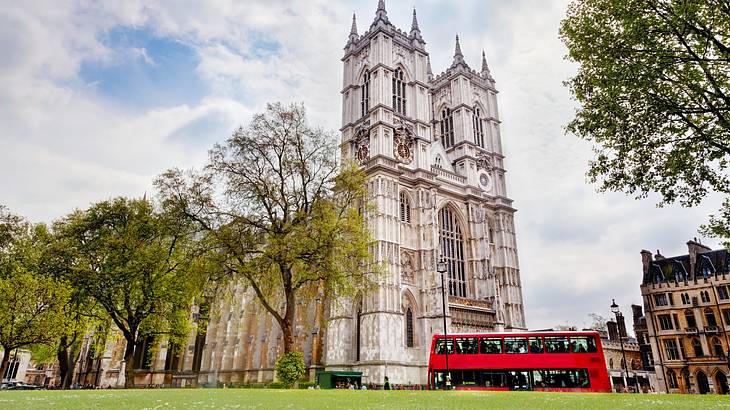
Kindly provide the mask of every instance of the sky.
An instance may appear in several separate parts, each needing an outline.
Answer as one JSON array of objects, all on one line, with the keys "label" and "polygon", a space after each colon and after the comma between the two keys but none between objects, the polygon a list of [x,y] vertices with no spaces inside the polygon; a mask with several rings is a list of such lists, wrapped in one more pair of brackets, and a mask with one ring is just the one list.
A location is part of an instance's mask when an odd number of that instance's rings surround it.
[{"label": "sky", "polygon": [[[310,121],[335,131],[341,126],[341,58],[355,11],[361,33],[374,19],[377,0],[281,0],[142,1],[0,0],[0,101],[0,203],[36,222],[49,222],[77,208],[120,195],[139,197],[152,189],[151,180],[169,167],[194,168],[205,163],[208,149],[273,101],[305,103]],[[589,312],[608,316],[613,297],[629,317],[631,303],[640,303],[641,249],[646,249],[669,256],[687,254],[686,241],[698,236],[697,228],[719,204],[711,199],[698,208],[655,207],[656,196],[640,201],[619,193],[598,193],[585,177],[592,146],[563,130],[578,107],[563,84],[578,68],[564,58],[566,51],[557,34],[568,0],[418,0],[386,2],[389,19],[399,28],[409,30],[414,5],[435,73],[443,72],[451,63],[457,33],[469,65],[479,68],[483,49],[497,84],[509,192],[518,211],[515,219],[527,323],[533,329],[563,325],[590,326]],[[718,241],[703,238],[703,243],[717,249]]]}]

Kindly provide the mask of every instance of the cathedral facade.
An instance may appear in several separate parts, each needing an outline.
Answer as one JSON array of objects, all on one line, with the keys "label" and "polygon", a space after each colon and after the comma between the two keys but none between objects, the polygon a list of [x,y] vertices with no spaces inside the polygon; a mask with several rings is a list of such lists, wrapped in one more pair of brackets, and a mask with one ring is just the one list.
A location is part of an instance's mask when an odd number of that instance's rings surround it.
[{"label": "cathedral facade", "polygon": [[[363,382],[381,384],[386,376],[397,384],[426,384],[428,355],[432,335],[442,333],[445,316],[449,333],[524,330],[525,325],[512,202],[507,196],[495,83],[483,55],[479,72],[466,63],[457,38],[452,65],[438,76],[431,72],[430,59],[415,14],[409,33],[398,29],[389,21],[383,0],[369,29],[360,36],[354,20],[343,58],[341,157],[355,161],[368,173],[369,206],[364,208],[375,242],[373,251],[386,272],[375,291],[333,304],[323,295],[312,300],[298,299],[295,349],[302,351],[312,377],[317,369],[362,371]],[[282,351],[282,333],[272,317],[261,307],[252,291],[241,284],[235,284],[220,295],[193,308],[194,329],[185,346],[174,348],[164,342],[154,347],[155,340],[142,340],[135,351],[143,368],[136,370],[136,384],[175,386],[260,383],[273,380],[275,360]],[[85,353],[76,371],[77,383],[103,386],[124,384],[123,339],[110,338],[104,354]],[[435,265],[441,258],[446,264],[446,290]],[[446,312],[442,308],[442,291],[446,296]]]},{"label": "cathedral facade", "polygon": [[495,83],[483,55],[479,72],[466,63],[457,36],[452,65],[444,72],[434,76],[415,12],[409,33],[398,29],[389,21],[383,0],[379,1],[374,21],[363,35],[358,34],[355,16],[342,60],[343,70],[341,148],[343,158],[355,160],[367,173],[371,207],[366,216],[377,244],[374,251],[387,273],[376,291],[334,307],[327,326],[325,361],[327,369],[362,370],[365,379],[380,383],[386,375],[396,383],[424,383],[432,334],[443,332],[442,282],[435,263],[442,258],[446,263],[446,315],[448,332],[524,330],[525,325],[512,202],[507,196]]}]

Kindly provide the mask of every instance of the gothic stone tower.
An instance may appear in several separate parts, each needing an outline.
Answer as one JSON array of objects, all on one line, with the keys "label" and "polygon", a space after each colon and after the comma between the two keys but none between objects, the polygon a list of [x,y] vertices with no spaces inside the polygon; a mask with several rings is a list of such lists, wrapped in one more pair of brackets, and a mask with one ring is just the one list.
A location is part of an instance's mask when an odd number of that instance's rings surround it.
[{"label": "gothic stone tower", "polygon": [[382,383],[386,374],[393,383],[425,383],[428,352],[432,335],[443,331],[442,291],[440,275],[435,271],[436,260],[443,256],[448,266],[446,315],[450,332],[522,330],[525,326],[515,234],[513,201],[507,198],[495,85],[484,56],[479,73],[468,66],[461,51],[458,39],[452,65],[443,73],[434,77],[415,14],[410,32],[400,31],[389,21],[383,0],[380,0],[373,24],[360,36],[354,18],[343,60],[342,156],[358,161],[368,174],[369,201],[373,206],[366,215],[377,244],[373,249],[387,273],[376,290],[357,298],[335,304],[330,313],[325,349],[327,369],[362,370],[365,382]]}]

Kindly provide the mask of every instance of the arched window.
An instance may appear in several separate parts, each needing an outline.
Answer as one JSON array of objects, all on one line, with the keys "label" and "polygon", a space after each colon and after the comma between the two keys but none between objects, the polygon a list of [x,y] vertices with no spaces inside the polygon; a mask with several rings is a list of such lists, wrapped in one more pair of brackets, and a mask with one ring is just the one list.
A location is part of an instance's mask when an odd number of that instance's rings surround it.
[{"label": "arched window", "polygon": [[667,373],[667,380],[670,388],[674,388],[674,389],[678,388],[678,382],[676,374],[674,370],[668,370]]},{"label": "arched window", "polygon": [[435,162],[435,166],[439,168],[443,168],[443,161],[440,155],[438,156],[436,156]]},{"label": "arched window", "polygon": [[392,92],[393,108],[396,113],[404,115],[406,114],[406,84],[404,78],[403,70],[401,68],[397,68],[394,73],[392,81]]},{"label": "arched window", "polygon": [[685,304],[690,304],[690,298],[688,294],[686,293],[682,293],[681,295],[682,303]]},{"label": "arched window", "polygon": [[614,367],[614,365],[613,358],[610,358],[609,361],[609,369],[613,369]]},{"label": "arched window", "polygon": [[401,222],[410,224],[411,220],[411,211],[410,202],[405,192],[400,192],[400,218]]},{"label": "arched window", "polygon": [[692,341],[692,345],[695,357],[701,357],[703,356],[703,352],[700,340],[697,338],[693,338]]},{"label": "arched window", "polygon": [[709,293],[706,291],[701,291],[701,298],[702,302],[707,303],[711,302],[710,301]]},{"label": "arched window", "polygon": [[482,148],[485,148],[484,142],[484,138],[483,121],[481,117],[481,112],[479,107],[475,105],[473,115],[473,128],[475,141],[476,145]]},{"label": "arched window", "polygon": [[715,317],[714,312],[711,308],[706,308],[705,311],[706,326],[717,326],[717,322]]},{"label": "arched window", "polygon": [[410,307],[406,311],[406,347],[414,347],[414,332],[413,313]]},{"label": "arched window", "polygon": [[439,220],[441,251],[443,258],[447,262],[449,295],[464,297],[466,296],[466,279],[464,249],[461,229],[455,216],[448,208],[442,208],[439,212]]},{"label": "arched window", "polygon": [[453,116],[451,111],[448,107],[442,111],[441,116],[440,125],[441,137],[441,141],[444,148],[451,148],[454,144],[454,139]]},{"label": "arched window", "polygon": [[626,363],[624,359],[621,359],[620,364],[621,369],[626,369]]},{"label": "arched window", "polygon": [[698,326],[697,325],[693,311],[690,309],[686,309],[684,313],[688,329],[689,328],[695,328]]},{"label": "arched window", "polygon": [[370,93],[370,71],[365,71],[363,78],[363,83],[361,89],[361,117],[365,117],[369,111],[370,105],[369,107]]},{"label": "arched window", "polygon": [[712,339],[712,343],[713,347],[714,355],[720,357],[724,357],[725,353],[723,348],[722,343],[719,338],[716,337]]}]

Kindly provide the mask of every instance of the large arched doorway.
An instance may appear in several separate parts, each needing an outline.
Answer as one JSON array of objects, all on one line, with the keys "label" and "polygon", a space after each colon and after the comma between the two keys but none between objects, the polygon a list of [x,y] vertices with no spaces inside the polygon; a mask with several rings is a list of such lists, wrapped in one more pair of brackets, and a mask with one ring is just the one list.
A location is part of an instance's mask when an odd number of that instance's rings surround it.
[{"label": "large arched doorway", "polygon": [[710,392],[709,383],[707,377],[705,373],[701,371],[698,371],[696,375],[697,384],[699,393],[702,394],[707,394]]},{"label": "large arched doorway", "polygon": [[718,394],[728,394],[730,393],[730,389],[728,385],[728,381],[726,376],[723,372],[719,371],[718,371],[715,376],[716,386]]}]

